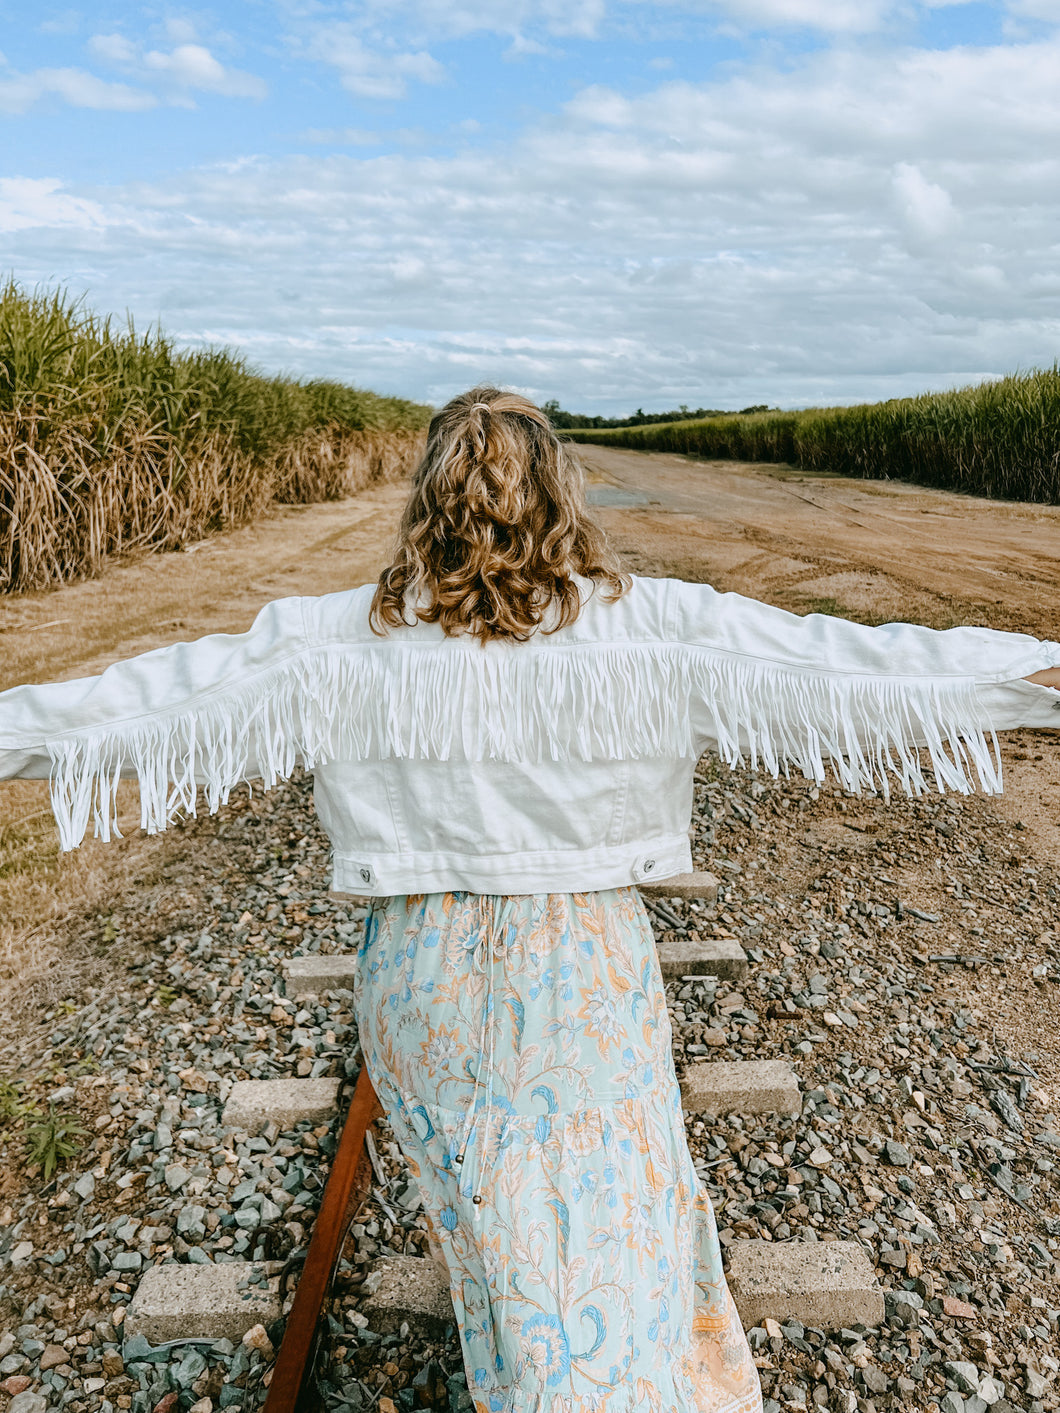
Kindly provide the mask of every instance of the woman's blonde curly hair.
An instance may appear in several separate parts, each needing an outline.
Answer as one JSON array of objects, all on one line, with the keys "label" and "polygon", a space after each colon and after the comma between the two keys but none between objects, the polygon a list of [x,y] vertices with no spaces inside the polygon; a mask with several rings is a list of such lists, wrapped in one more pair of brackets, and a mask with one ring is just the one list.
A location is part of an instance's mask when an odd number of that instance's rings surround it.
[{"label": "woman's blonde curly hair", "polygon": [[553,632],[577,618],[582,600],[575,574],[604,584],[609,598],[618,599],[631,585],[600,528],[587,516],[582,469],[557,437],[545,413],[522,396],[481,385],[447,403],[431,420],[425,455],[413,475],[412,490],[401,521],[395,558],[379,579],[371,608],[371,624],[378,634],[414,620],[439,623],[447,635],[469,634],[483,641],[496,638],[524,641],[536,631]]}]

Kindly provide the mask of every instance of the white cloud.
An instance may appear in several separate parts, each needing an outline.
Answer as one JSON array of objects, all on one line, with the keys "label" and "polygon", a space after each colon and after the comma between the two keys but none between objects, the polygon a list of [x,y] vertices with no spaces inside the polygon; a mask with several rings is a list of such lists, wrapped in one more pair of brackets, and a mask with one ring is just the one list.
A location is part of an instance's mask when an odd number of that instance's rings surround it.
[{"label": "white cloud", "polygon": [[[185,98],[193,92],[211,92],[230,97],[263,98],[267,92],[267,85],[257,76],[223,65],[206,46],[195,42],[180,42],[170,51],[154,49],[145,51],[122,34],[96,34],[90,41],[90,49],[99,59],[136,74],[146,82],[162,88],[170,100]],[[170,28],[181,34],[191,33],[190,25],[172,22]]]},{"label": "white cloud", "polygon": [[835,33],[860,33],[876,29],[888,11],[894,8],[893,0],[717,0],[714,4],[700,8],[716,9],[725,12],[739,29],[776,28],[810,28]]},{"label": "white cloud", "polygon": [[548,46],[541,43],[520,33],[515,33],[502,57],[508,60],[517,60],[529,55],[540,56],[549,53]]},{"label": "white cloud", "polygon": [[151,94],[124,84],[107,82],[82,69],[70,67],[58,68],[40,68],[24,74],[10,70],[0,73],[0,111],[23,113],[47,97],[56,98],[74,107],[102,110],[135,111],[153,106],[157,100]]},{"label": "white cloud", "polygon": [[96,34],[90,38],[88,46],[91,53],[98,58],[115,65],[129,67],[134,66],[138,60],[138,51],[131,41],[123,35],[115,33],[109,34]]},{"label": "white cloud", "polygon": [[397,99],[405,94],[409,80],[434,84],[444,78],[445,70],[428,52],[369,48],[354,26],[347,23],[335,23],[317,27],[312,33],[307,46],[309,55],[338,69],[342,85],[357,96],[379,99]]},{"label": "white cloud", "polygon": [[79,31],[82,23],[82,16],[78,11],[70,9],[59,13],[41,22],[38,26],[39,31],[44,34],[61,35],[70,35]]},{"label": "white cloud", "polygon": [[82,231],[101,229],[106,223],[104,212],[99,205],[62,191],[60,183],[54,179],[0,178],[0,233],[9,234],[24,230],[61,230],[72,227]]},{"label": "white cloud", "polygon": [[950,194],[941,186],[928,180],[916,165],[901,161],[895,167],[893,181],[900,208],[913,233],[929,239],[940,239],[952,230],[955,222],[955,214]]},{"label": "white cloud", "polygon": [[183,42],[167,53],[159,50],[150,50],[142,57],[146,72],[163,76],[180,89],[208,91],[228,96],[260,98],[266,96],[267,85],[257,76],[224,66],[203,45]]},{"label": "white cloud", "polygon": [[192,43],[198,40],[199,36],[195,24],[190,20],[186,18],[170,16],[165,19],[165,32],[168,39],[175,44]]},{"label": "white cloud", "polygon": [[1060,25],[1060,0],[1006,0],[1006,6],[1010,13],[1018,17],[1039,20],[1048,23]]},{"label": "white cloud", "polygon": [[[484,34],[499,36],[510,41],[503,55],[508,60],[551,53],[547,40],[564,37],[597,38],[606,14],[606,0],[449,0],[350,0],[339,5],[322,0],[308,7],[290,6],[291,42],[302,52],[341,68],[346,88],[360,96],[391,98],[403,96],[409,81],[435,82],[444,74],[427,46]],[[398,46],[395,35],[403,36]]]},{"label": "white cloud", "polygon": [[437,400],[486,376],[577,407],[792,404],[887,396],[1051,361],[1060,347],[1060,286],[1056,274],[1056,233],[1060,226],[1060,43],[1042,42],[975,50],[823,52],[783,68],[762,65],[707,84],[667,83],[633,98],[596,86],[520,136],[452,155],[327,153],[190,171],[113,190],[50,189],[22,198],[20,227],[5,240],[10,264],[29,282],[74,269],[104,310],[131,306],[140,322],[158,317],[181,338],[235,342],[269,367],[330,375]]}]

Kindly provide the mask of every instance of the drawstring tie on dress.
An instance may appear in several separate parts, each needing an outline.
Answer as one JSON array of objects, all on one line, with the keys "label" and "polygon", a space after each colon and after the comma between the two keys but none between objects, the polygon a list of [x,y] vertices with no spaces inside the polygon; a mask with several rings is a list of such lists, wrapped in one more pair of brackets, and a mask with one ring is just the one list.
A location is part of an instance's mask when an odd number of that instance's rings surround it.
[{"label": "drawstring tie on dress", "polygon": [[482,1008],[477,1061],[472,1095],[468,1106],[462,1138],[455,1160],[457,1165],[463,1165],[473,1127],[484,1058],[486,1062],[486,1108],[483,1123],[483,1136],[472,1201],[476,1206],[482,1203],[481,1189],[485,1166],[485,1154],[490,1132],[495,1049],[494,998],[494,965],[496,958],[505,956],[505,942],[498,937],[510,899],[503,898],[497,910],[492,897],[482,896],[479,901],[482,918],[480,935],[474,949],[472,964],[477,971],[485,973],[486,985]]}]

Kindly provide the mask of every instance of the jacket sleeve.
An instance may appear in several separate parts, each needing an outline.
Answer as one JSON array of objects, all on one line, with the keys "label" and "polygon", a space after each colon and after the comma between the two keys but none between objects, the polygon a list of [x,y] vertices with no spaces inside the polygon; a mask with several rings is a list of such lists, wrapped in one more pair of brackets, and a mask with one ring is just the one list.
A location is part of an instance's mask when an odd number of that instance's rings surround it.
[{"label": "jacket sleeve", "polygon": [[1001,791],[1001,772],[995,732],[1022,726],[1060,728],[1060,692],[1022,679],[1060,663],[1060,644],[1025,635],[975,627],[934,630],[905,622],[870,627],[820,613],[802,617],[735,594],[675,581],[671,627],[688,660],[691,726],[700,750],[711,747],[732,764],[745,758],[776,773],[793,765],[810,778],[822,780],[828,765],[846,789],[874,788],[886,795],[894,779],[909,793],[920,793],[932,778],[937,789]]},{"label": "jacket sleeve", "polygon": [[298,734],[289,722],[299,694],[293,691],[307,647],[302,599],[288,598],[265,605],[248,631],[238,635],[219,634],[164,647],[114,664],[97,676],[38,686],[22,686],[0,693],[0,777],[51,777],[52,802],[64,850],[78,846],[94,816],[97,834],[106,840],[116,828],[115,799],[119,778],[130,775],[139,779],[142,827],[152,832],[162,829],[180,808],[194,813],[198,786],[203,784],[211,812],[227,799],[236,783],[260,777],[271,783],[290,774],[296,762]]}]

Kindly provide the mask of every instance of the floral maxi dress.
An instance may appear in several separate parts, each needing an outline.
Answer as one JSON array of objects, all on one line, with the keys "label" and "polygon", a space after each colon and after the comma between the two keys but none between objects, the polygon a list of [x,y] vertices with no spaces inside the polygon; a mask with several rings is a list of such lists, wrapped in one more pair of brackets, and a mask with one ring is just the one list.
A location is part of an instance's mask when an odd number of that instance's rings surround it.
[{"label": "floral maxi dress", "polygon": [[757,1371],[724,1278],[712,1207],[696,1176],[687,1144],[671,1051],[671,1030],[652,931],[635,888],[604,892],[498,897],[454,892],[376,900],[357,961],[357,1016],[368,1071],[419,1186],[426,1214],[446,1263],[475,1413],[762,1413]]}]

